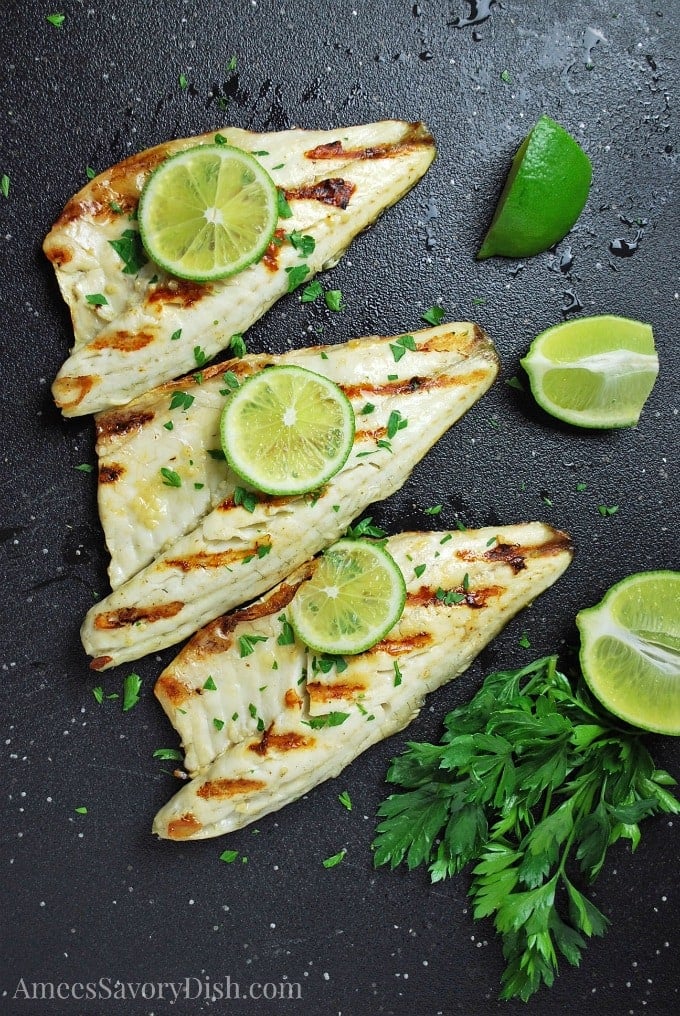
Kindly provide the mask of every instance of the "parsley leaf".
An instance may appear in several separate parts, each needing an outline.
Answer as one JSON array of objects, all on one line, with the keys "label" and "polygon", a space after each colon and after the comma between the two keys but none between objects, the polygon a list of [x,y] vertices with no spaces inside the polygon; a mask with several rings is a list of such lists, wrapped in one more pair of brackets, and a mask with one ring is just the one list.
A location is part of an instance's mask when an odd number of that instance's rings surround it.
[{"label": "parsley leaf", "polygon": [[435,305],[426,310],[421,316],[422,320],[434,326],[438,326],[442,322],[445,313],[442,307]]},{"label": "parsley leaf", "polygon": [[308,265],[288,266],[285,270],[288,276],[288,285],[287,292],[291,293],[300,286],[311,270]]},{"label": "parsley leaf", "polygon": [[306,285],[302,291],[300,299],[302,303],[312,302],[322,295],[323,291],[321,284],[318,280],[314,280]]},{"label": "parsley leaf", "polygon": [[348,811],[352,811],[352,803],[349,792],[345,790],[338,795],[338,800]]},{"label": "parsley leaf", "polygon": [[266,636],[250,635],[245,635],[239,636],[238,640],[240,657],[243,658],[250,655],[254,652],[256,643],[268,641]]},{"label": "parsley leaf", "polygon": [[248,512],[253,513],[257,505],[258,501],[257,495],[253,492],[249,491],[242,487],[237,486],[234,491],[234,503],[236,506],[240,505]]},{"label": "parsley leaf", "polygon": [[293,214],[284,192],[283,190],[277,188],[277,205],[279,218],[291,218]]},{"label": "parsley leaf", "polygon": [[396,338],[395,343],[389,343],[395,362],[398,362],[404,356],[407,351],[417,351],[417,346],[414,337],[409,334]]},{"label": "parsley leaf", "polygon": [[188,393],[181,391],[176,391],[172,393],[170,405],[169,409],[173,410],[178,408],[187,409],[191,406],[194,400],[194,396]]},{"label": "parsley leaf", "polygon": [[4,198],[8,198],[10,190],[10,179],[9,175],[5,173],[0,179],[0,192]]},{"label": "parsley leaf", "polygon": [[325,868],[331,868],[336,866],[342,861],[346,854],[346,849],[342,848],[339,852],[323,860],[322,863]]},{"label": "parsley leaf", "polygon": [[157,759],[176,761],[182,761],[183,757],[182,753],[180,750],[173,748],[161,748],[155,750],[153,753],[153,758],[159,758]]},{"label": "parsley leaf", "polygon": [[236,358],[240,358],[246,355],[247,349],[242,334],[236,333],[231,336],[228,348],[230,355]]},{"label": "parsley leaf", "polygon": [[312,254],[315,248],[316,242],[314,237],[307,234],[302,234],[298,231],[293,231],[288,234],[288,238],[294,248],[297,250],[301,257],[307,257]]},{"label": "parsley leaf", "polygon": [[163,478],[163,485],[178,488],[182,486],[182,478],[177,472],[167,467],[161,467],[160,472]]},{"label": "parsley leaf", "polygon": [[324,295],[324,300],[328,309],[334,312],[339,312],[344,309],[345,305],[342,300],[342,294],[341,290],[329,290]]},{"label": "parsley leaf", "polygon": [[66,16],[61,13],[46,14],[46,20],[53,26],[57,28],[61,28],[66,20]]},{"label": "parsley leaf", "polygon": [[680,802],[665,788],[674,782],[668,773],[656,768],[638,732],[624,726],[597,705],[583,684],[573,683],[557,669],[557,657],[545,657],[518,670],[490,673],[471,702],[447,714],[440,744],[413,743],[390,764],[387,780],[399,789],[381,803],[374,847],[376,865],[427,865],[433,882],[449,877],[472,865],[471,895],[474,918],[492,918],[503,945],[506,968],[502,978],[501,998],[527,1000],[544,984],[551,985],[557,972],[558,956],[577,966],[588,938],[605,933],[608,921],[572,880],[577,871],[591,883],[604,865],[609,847],[620,838],[629,838],[634,849],[640,839],[639,821],[658,812],[680,814]]},{"label": "parsley leaf", "polygon": [[142,267],[148,262],[141,240],[139,231],[135,229],[126,229],[117,240],[108,241],[110,245],[124,262],[123,274],[137,274]]},{"label": "parsley leaf", "polygon": [[85,298],[87,303],[93,306],[101,306],[108,305],[108,300],[103,294],[99,293],[92,294],[87,294]]},{"label": "parsley leaf", "polygon": [[135,673],[131,673],[124,679],[123,688],[123,711],[126,712],[133,708],[139,700],[139,696],[142,682],[140,676]]},{"label": "parsley leaf", "polygon": [[350,714],[338,711],[332,711],[323,715],[312,717],[307,721],[301,721],[313,729],[320,729],[326,727],[332,727],[342,725],[348,719]]},{"label": "parsley leaf", "polygon": [[372,524],[372,517],[368,516],[354,526],[350,526],[344,536],[350,539],[358,539],[365,536],[374,537],[381,539],[387,536],[386,531]]}]

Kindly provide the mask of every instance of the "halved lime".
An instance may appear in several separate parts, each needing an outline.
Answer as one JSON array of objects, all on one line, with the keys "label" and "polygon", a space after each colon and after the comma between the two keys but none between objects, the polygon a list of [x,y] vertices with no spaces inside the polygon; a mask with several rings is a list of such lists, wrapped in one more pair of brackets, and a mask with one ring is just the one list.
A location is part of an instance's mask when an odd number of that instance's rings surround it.
[{"label": "halved lime", "polygon": [[339,387],[329,379],[299,366],[286,365],[269,367],[249,377],[229,398],[221,417],[221,442],[229,465],[244,480],[263,492],[276,495],[296,495],[318,489],[342,468],[353,446],[355,421],[352,405]]},{"label": "halved lime", "polygon": [[266,171],[250,154],[228,145],[201,145],[186,150],[166,159],[149,177],[140,196],[138,215],[141,237],[148,256],[157,264],[175,276],[196,281],[209,281],[235,274],[262,257],[272,238],[278,218],[276,187]]},{"label": "halved lime", "polygon": [[584,677],[595,696],[615,715],[640,728],[660,733],[680,735],[680,571],[661,570],[634,574],[614,585],[596,606],[579,611],[576,620],[581,636],[580,660]]},{"label": "halved lime", "polygon": [[659,368],[651,325],[621,317],[604,315],[569,320],[546,330],[534,340],[527,355],[521,362],[529,377],[532,392],[537,402],[551,415],[577,426],[596,428],[616,428],[633,426],[638,422],[642,408],[653,387]]},{"label": "halved lime", "polygon": [[527,257],[549,249],[569,232],[583,209],[588,195],[592,174],[590,161],[577,142],[564,128],[547,116],[541,116],[516,153],[488,231],[477,255],[481,259],[493,256]]},{"label": "halved lime", "polygon": [[383,638],[394,626],[402,614],[406,596],[406,587],[400,568],[384,548],[364,540],[341,539],[324,552],[312,577],[300,585],[290,605],[290,620],[297,636],[314,651],[339,655],[351,655],[365,651]]}]

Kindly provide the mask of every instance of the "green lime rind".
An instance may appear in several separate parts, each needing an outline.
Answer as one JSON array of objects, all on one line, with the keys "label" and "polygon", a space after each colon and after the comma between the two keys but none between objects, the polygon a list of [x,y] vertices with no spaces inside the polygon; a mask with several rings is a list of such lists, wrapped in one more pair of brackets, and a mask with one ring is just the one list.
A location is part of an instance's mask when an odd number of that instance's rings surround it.
[{"label": "green lime rind", "polygon": [[499,199],[490,225],[477,254],[478,260],[494,256],[529,257],[549,249],[570,231],[586,204],[592,177],[592,167],[589,159],[578,143],[563,127],[547,116],[541,116],[516,153]]},{"label": "green lime rind", "polygon": [[343,539],[330,546],[320,558],[313,576],[299,586],[289,608],[291,624],[297,637],[315,652],[337,655],[355,655],[368,650],[382,640],[392,629],[402,615],[406,599],[406,584],[400,568],[385,548],[364,540]]},{"label": "green lime rind", "polygon": [[149,176],[140,195],[138,214],[141,239],[149,259],[173,276],[197,282],[210,282],[234,275],[261,259],[273,237],[278,220],[278,197],[276,188],[270,176],[252,155],[233,146],[212,144],[195,146],[169,157]]},{"label": "green lime rind", "polygon": [[351,402],[337,385],[325,376],[295,365],[281,365],[267,368],[250,376],[230,395],[221,415],[220,432],[222,447],[229,466],[240,478],[260,491],[275,496],[296,496],[317,490],[329,481],[345,464],[354,444],[355,418]]},{"label": "green lime rind", "polygon": [[653,388],[659,369],[652,328],[649,324],[611,315],[571,319],[546,330],[535,338],[526,356],[520,361],[528,376],[532,393],[537,403],[549,414],[572,425],[596,429],[608,429],[632,427],[638,423],[643,407]]},{"label": "green lime rind", "polygon": [[641,729],[662,734],[680,735],[680,571],[660,570],[634,574],[622,580],[610,589],[599,604],[579,612],[576,621],[581,637],[580,660],[583,675],[593,694],[612,714]]}]

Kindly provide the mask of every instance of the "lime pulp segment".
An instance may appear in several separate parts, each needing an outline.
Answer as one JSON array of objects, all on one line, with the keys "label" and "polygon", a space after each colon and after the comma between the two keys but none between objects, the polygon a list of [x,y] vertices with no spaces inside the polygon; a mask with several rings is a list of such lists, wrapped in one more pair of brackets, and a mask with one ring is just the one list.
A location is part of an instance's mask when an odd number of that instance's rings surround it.
[{"label": "lime pulp segment", "polygon": [[576,619],[581,637],[581,665],[585,679],[594,694],[613,714],[642,729],[668,734],[680,735],[680,571],[653,571],[632,575],[613,586],[598,605],[580,611]]},{"label": "lime pulp segment", "polygon": [[355,421],[351,404],[339,387],[328,378],[301,367],[288,365],[267,368],[250,377],[229,398],[221,417],[221,441],[228,463],[240,477],[260,490],[273,495],[296,495],[318,489],[342,468],[348,457],[354,441]]},{"label": "lime pulp segment", "polygon": [[628,427],[636,424],[657,377],[659,366],[652,329],[648,324],[610,315],[604,315],[571,320],[552,327],[535,338],[527,355],[521,362],[529,377],[532,392],[537,402],[553,416],[578,426],[598,428]]},{"label": "lime pulp segment", "polygon": [[578,143],[563,127],[547,116],[541,116],[516,153],[488,230],[477,255],[481,260],[492,256],[527,257],[547,250],[566,235],[575,223],[586,203],[592,176],[590,160]]},{"label": "lime pulp segment", "polygon": [[272,238],[278,218],[277,193],[273,181],[253,156],[229,145],[199,145],[166,159],[148,179],[140,197],[138,214],[142,241],[150,258],[169,272],[179,277],[199,281],[210,281],[239,272],[263,255]]},{"label": "lime pulp segment", "polygon": [[404,578],[397,564],[384,548],[366,541],[344,539],[337,542],[323,554],[311,579],[301,584],[291,602],[291,622],[298,637],[314,651],[342,655],[349,655],[363,652],[381,640],[396,624],[403,611],[406,594]]}]

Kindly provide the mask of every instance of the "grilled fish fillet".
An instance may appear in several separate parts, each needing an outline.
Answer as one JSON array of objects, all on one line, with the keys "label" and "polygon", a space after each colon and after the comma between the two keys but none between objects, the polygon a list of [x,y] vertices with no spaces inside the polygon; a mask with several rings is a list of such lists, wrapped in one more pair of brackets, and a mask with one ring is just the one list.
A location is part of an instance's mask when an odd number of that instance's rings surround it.
[{"label": "grilled fish fillet", "polygon": [[[98,671],[177,643],[218,615],[262,594],[309,558],[338,538],[369,503],[388,497],[403,485],[416,463],[441,436],[491,386],[499,366],[491,339],[474,323],[442,325],[412,334],[415,351],[397,345],[399,338],[365,339],[340,347],[336,358],[322,349],[304,351],[299,362],[314,362],[319,372],[339,377],[357,418],[354,446],[345,465],[318,494],[277,498],[261,495],[253,504],[240,503],[238,483],[222,462],[222,478],[215,475],[208,452],[219,446],[215,434],[227,374],[234,364],[217,367],[190,390],[197,397],[187,410],[170,411],[170,386],[159,396],[151,395],[122,413],[114,432],[134,434],[137,427],[151,427],[125,462],[142,466],[117,505],[104,512],[107,537],[120,525],[114,546],[138,540],[142,556],[159,549],[148,542],[148,532],[157,529],[163,546],[171,545],[88,612],[81,630],[83,644]],[[190,531],[176,538],[176,526],[191,526],[192,497],[196,481],[210,487],[210,502],[218,502]],[[138,488],[149,474],[163,482],[158,467],[160,460],[180,476],[183,485],[164,491]],[[177,435],[172,458],[157,458],[155,448],[164,435]],[[117,453],[103,465],[109,479],[121,464]],[[206,421],[195,431],[191,419],[195,408]],[[208,506],[203,496],[195,505],[199,515]],[[256,358],[246,361],[245,370],[262,363]],[[159,412],[158,419],[139,422],[152,412]],[[179,494],[176,522],[172,494]],[[169,412],[173,423],[172,432],[164,428]],[[116,484],[104,482],[101,491]]]},{"label": "grilled fish fillet", "polygon": [[[330,378],[342,388],[353,403],[357,421],[358,440],[368,440],[371,447],[386,434],[390,413],[398,410],[410,423],[402,438],[413,438],[413,419],[432,412],[432,403],[441,399],[438,388],[450,388],[455,380],[462,385],[461,391],[450,390],[455,405],[460,394],[467,405],[466,387],[487,380],[494,355],[487,341],[471,323],[450,323],[414,333],[415,350],[406,352],[397,363],[391,346],[401,337],[384,338],[368,337],[343,344],[297,349],[281,355],[249,355],[202,371],[198,379],[190,376],[155,389],[122,409],[111,410],[96,416],[99,512],[111,558],[108,577],[114,590],[197,525],[208,512],[231,497],[242,482],[225,466],[219,435],[220,416],[233,384],[272,364],[297,364]],[[169,467],[181,476],[181,487],[168,486],[161,471]],[[363,412],[368,402],[371,412]]]},{"label": "grilled fish fillet", "polygon": [[[80,415],[127,403],[137,395],[196,367],[195,347],[209,360],[228,345],[232,335],[244,331],[289,289],[290,269],[306,265],[309,279],[319,270],[335,265],[353,238],[403,195],[423,176],[435,155],[434,141],[423,123],[383,122],[328,131],[294,130],[261,134],[230,127],[218,132],[230,144],[254,154],[287,198],[292,217],[280,219],[276,236],[262,260],[232,278],[201,284],[175,279],[149,261],[138,271],[111,244],[137,245],[136,227],[130,219],[147,176],[168,156],[195,145],[214,143],[215,132],[159,145],[127,159],[96,177],[71,199],[43,243],[45,253],[55,267],[58,283],[72,315],[76,343],[52,386],[55,400],[66,416]],[[315,251],[303,259],[289,238],[292,232],[307,234],[315,239]]]},{"label": "grilled fish fillet", "polygon": [[461,532],[405,533],[389,538],[386,546],[401,568],[407,583],[407,602],[401,619],[384,640],[367,652],[343,660],[339,666],[290,639],[286,609],[299,584],[312,573],[316,562],[308,562],[252,606],[219,618],[195,635],[159,678],[154,692],[183,741],[186,768],[193,777],[157,814],[153,828],[159,836],[178,840],[207,838],[235,830],[287,804],[339,772],[369,746],[403,728],[417,715],[427,694],[463,672],[481,650],[516,613],[559,578],[573,556],[568,536],[540,522]]}]

